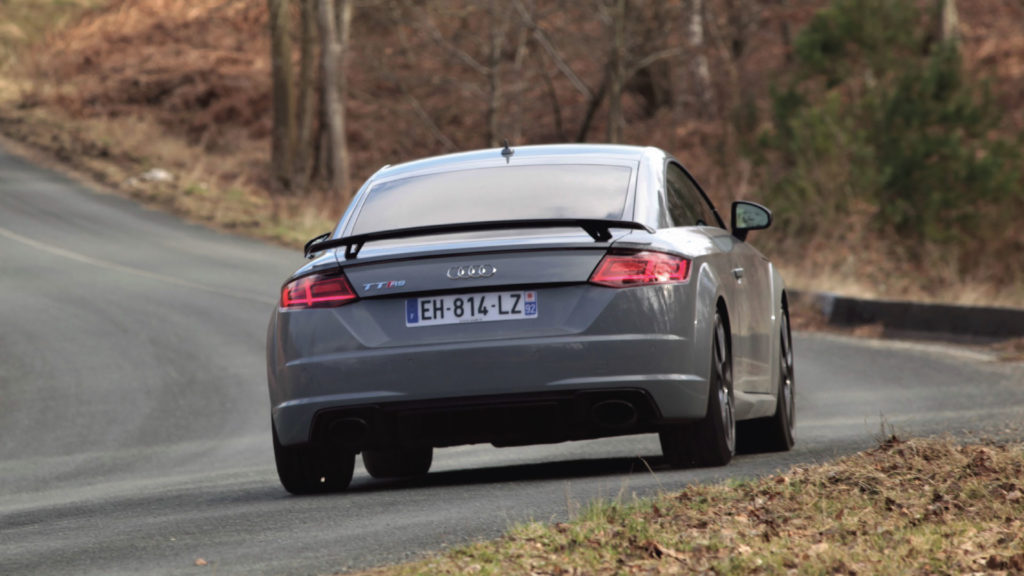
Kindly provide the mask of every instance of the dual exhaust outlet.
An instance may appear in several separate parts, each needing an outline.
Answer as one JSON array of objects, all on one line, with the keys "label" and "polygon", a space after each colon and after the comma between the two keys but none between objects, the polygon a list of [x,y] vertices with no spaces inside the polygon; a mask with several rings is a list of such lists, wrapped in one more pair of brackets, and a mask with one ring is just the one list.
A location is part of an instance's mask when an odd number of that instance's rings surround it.
[{"label": "dual exhaust outlet", "polygon": [[[625,430],[637,424],[639,417],[637,407],[631,402],[620,399],[608,399],[593,403],[589,408],[588,418],[592,423],[603,429],[610,430]],[[327,429],[327,435],[332,443],[355,448],[359,448],[365,445],[370,438],[370,426],[365,419],[352,416],[337,419],[330,423]]]}]

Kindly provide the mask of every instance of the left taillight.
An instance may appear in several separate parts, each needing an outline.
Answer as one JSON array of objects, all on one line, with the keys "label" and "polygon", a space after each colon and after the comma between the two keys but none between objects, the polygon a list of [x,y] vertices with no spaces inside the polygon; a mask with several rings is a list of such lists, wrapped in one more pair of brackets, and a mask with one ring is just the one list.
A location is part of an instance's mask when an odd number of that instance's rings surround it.
[{"label": "left taillight", "polygon": [[282,287],[280,305],[282,309],[298,309],[336,307],[355,301],[357,297],[346,277],[341,273],[335,274],[315,274],[302,277],[287,283]]}]

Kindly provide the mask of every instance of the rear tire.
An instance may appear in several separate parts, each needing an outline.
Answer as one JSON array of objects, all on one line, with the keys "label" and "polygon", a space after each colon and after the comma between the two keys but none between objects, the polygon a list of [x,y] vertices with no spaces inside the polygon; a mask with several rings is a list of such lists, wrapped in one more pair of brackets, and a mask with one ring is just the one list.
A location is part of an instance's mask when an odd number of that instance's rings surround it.
[{"label": "rear tire", "polygon": [[777,392],[777,403],[775,413],[770,417],[752,420],[740,423],[739,436],[740,450],[745,453],[782,452],[790,450],[794,444],[795,406],[795,370],[788,311],[783,307],[780,338],[779,385]]},{"label": "rear tire", "polygon": [[324,493],[345,490],[350,484],[353,474],[356,453],[345,451],[335,451],[308,443],[291,446],[281,446],[275,427],[272,423],[274,454],[279,479],[283,487],[290,493],[297,495]]},{"label": "rear tire", "polygon": [[708,467],[728,464],[735,452],[735,424],[731,353],[725,323],[717,312],[714,321],[709,394],[706,416],[699,422],[674,426],[659,435],[664,456],[673,467],[697,466]]},{"label": "rear tire", "polygon": [[418,447],[372,450],[363,450],[362,455],[364,466],[369,474],[375,478],[395,478],[421,476],[427,474],[432,463],[433,448],[429,446],[416,446]]}]

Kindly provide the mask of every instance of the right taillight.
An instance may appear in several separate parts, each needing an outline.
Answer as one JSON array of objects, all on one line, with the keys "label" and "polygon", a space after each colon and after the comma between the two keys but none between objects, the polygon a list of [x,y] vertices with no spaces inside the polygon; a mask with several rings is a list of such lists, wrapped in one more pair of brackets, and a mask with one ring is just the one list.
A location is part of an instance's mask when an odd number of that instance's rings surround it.
[{"label": "right taillight", "polygon": [[284,309],[297,309],[331,307],[339,306],[356,300],[357,296],[348,281],[344,274],[314,274],[296,279],[287,283],[282,287],[280,305]]},{"label": "right taillight", "polygon": [[590,277],[590,283],[616,288],[635,286],[685,282],[689,278],[690,260],[682,257],[658,252],[641,252],[630,254],[609,254],[604,257]]}]

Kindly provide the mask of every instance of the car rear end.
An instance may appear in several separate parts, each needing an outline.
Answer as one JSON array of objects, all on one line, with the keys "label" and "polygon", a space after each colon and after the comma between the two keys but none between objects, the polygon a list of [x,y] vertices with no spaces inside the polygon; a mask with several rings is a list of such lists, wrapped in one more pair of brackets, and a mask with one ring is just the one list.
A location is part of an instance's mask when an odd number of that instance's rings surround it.
[{"label": "car rear end", "polygon": [[[691,259],[664,246],[652,231],[620,228],[613,223],[632,218],[640,159],[618,157],[524,159],[518,164],[484,161],[381,174],[365,186],[335,233],[336,241],[425,226],[442,227],[429,235],[392,238],[326,251],[287,282],[271,322],[268,340],[268,372],[275,431],[283,445],[322,441],[354,451],[418,444],[436,446],[489,442],[499,445],[530,444],[655,431],[664,423],[703,417],[707,403],[706,366],[693,358],[694,307]],[[460,223],[498,221],[542,222],[539,228],[457,231]],[[610,222],[602,233],[562,223],[571,218]],[[559,223],[545,228],[544,219]]]}]

